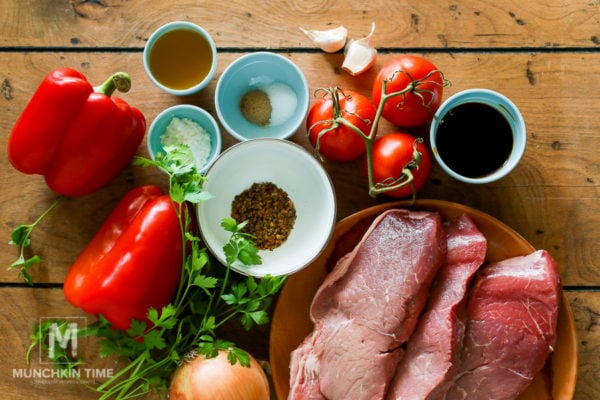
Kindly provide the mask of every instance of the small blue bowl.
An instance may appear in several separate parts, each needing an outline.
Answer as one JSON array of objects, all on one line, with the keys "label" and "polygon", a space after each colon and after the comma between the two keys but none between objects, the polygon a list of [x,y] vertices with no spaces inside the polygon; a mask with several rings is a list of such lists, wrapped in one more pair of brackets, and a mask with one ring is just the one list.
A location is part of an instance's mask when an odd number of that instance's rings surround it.
[{"label": "small blue bowl", "polygon": [[[221,123],[227,132],[240,141],[259,138],[273,138],[286,139],[293,135],[302,124],[308,110],[309,102],[309,89],[307,81],[301,70],[286,57],[272,52],[256,52],[242,56],[229,65],[220,76],[216,86],[215,101],[216,112]],[[260,89],[268,93],[273,108],[271,123],[264,125],[258,125],[245,118],[240,107],[240,103],[244,95],[256,89]]]},{"label": "small blue bowl", "polygon": [[[218,59],[216,44],[210,34],[203,28],[193,23],[186,21],[173,21],[163,25],[153,32],[145,45],[143,53],[143,62],[146,73],[152,82],[158,87],[170,94],[181,96],[191,95],[200,91],[207,87],[212,80],[216,72]],[[191,87],[183,89],[179,89],[168,87],[156,78],[151,67],[150,56],[153,47],[158,40],[166,34],[176,30],[191,31],[195,32],[204,38],[208,45],[209,54],[201,54],[205,58],[211,57],[212,61],[210,68],[204,78]],[[164,62],[173,63],[178,62],[178,60],[169,59]],[[196,51],[200,51],[204,52],[208,49],[197,48]]]},{"label": "small blue bowl", "polygon": [[195,122],[203,128],[210,135],[210,149],[209,154],[204,165],[196,167],[200,173],[204,173],[219,155],[221,151],[222,143],[220,129],[215,119],[205,110],[197,106],[186,104],[182,104],[173,106],[162,111],[153,121],[149,129],[147,139],[147,145],[150,156],[153,160],[158,152],[165,154],[165,151],[161,143],[161,137],[166,131],[167,127],[175,117],[182,119],[186,118]]}]

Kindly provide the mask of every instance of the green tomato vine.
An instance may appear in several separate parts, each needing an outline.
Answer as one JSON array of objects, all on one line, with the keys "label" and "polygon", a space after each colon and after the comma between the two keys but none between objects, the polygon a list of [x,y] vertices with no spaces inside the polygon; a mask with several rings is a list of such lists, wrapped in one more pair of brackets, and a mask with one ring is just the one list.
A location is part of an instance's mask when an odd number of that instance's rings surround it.
[{"label": "green tomato vine", "polygon": [[[398,189],[408,185],[412,185],[414,178],[413,171],[418,169],[423,155],[417,149],[417,144],[424,141],[420,138],[415,138],[413,157],[402,169],[398,179],[390,178],[381,182],[375,182],[373,167],[373,146],[385,104],[391,98],[400,96],[404,98],[409,93],[413,93],[422,100],[422,105],[433,113],[423,94],[432,92],[419,87],[425,84],[439,84],[428,79],[437,72],[441,77],[442,81],[441,85],[445,86],[449,84],[440,70],[432,70],[421,79],[414,79],[408,71],[398,70],[395,74],[403,73],[409,77],[410,81],[404,89],[387,94],[387,85],[394,77],[382,81],[382,94],[373,121],[365,121],[370,123],[370,131],[366,134],[344,117],[342,112],[349,112],[340,108],[340,95],[346,96],[341,88],[335,87],[320,90],[331,96],[332,101],[333,115],[332,119],[320,121],[316,124],[331,124],[328,128],[322,130],[319,134],[315,148],[315,155],[319,156],[320,138],[326,133],[336,129],[340,125],[344,125],[360,136],[365,143],[368,185],[368,192],[370,196],[375,197],[380,194]],[[413,187],[413,201],[416,195]],[[359,118],[364,121],[361,116],[355,115]]]}]

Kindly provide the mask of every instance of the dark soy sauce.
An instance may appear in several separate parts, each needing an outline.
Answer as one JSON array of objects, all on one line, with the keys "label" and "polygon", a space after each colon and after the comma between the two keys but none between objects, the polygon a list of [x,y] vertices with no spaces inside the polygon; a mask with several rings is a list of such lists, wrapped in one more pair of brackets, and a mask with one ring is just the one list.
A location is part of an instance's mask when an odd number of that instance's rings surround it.
[{"label": "dark soy sauce", "polygon": [[443,118],[438,127],[436,138],[436,146],[440,157],[448,167],[460,175],[471,178],[483,177],[492,173],[501,167],[509,157],[513,146],[513,137],[510,125],[502,113],[490,106],[480,102],[472,102],[459,105],[449,110]]}]

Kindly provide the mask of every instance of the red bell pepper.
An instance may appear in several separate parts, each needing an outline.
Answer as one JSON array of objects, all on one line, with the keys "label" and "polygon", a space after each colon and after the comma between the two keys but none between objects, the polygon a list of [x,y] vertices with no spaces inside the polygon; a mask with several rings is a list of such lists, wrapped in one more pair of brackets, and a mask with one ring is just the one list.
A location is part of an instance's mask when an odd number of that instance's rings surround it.
[{"label": "red bell pepper", "polygon": [[68,273],[64,282],[64,294],[69,302],[90,314],[103,315],[115,328],[125,330],[130,326],[131,319],[146,321],[147,310],[151,307],[160,310],[172,300],[178,288],[182,271],[182,238],[178,216],[170,197],[162,192],[158,187],[150,185],[136,188],[127,193],[115,208],[95,236],[75,261]]},{"label": "red bell pepper", "polygon": [[116,73],[101,86],[94,88],[79,71],[68,68],[53,70],[42,82],[14,126],[8,141],[8,157],[13,166],[23,173],[44,175],[49,188],[63,195],[71,197],[86,195],[106,185],[131,161],[145,134],[146,121],[142,113],[121,99],[110,97],[114,89],[127,92],[131,85],[130,76],[124,73]]}]

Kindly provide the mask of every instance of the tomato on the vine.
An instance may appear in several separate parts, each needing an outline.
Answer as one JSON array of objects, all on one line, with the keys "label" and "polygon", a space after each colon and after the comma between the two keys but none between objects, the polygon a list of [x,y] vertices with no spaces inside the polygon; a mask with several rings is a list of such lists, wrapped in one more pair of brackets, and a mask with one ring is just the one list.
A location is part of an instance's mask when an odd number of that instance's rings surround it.
[{"label": "tomato on the vine", "polygon": [[368,135],[376,112],[374,107],[367,97],[353,91],[335,88],[329,90],[327,94],[316,101],[310,109],[307,116],[306,125],[311,143],[323,157],[336,161],[348,161],[356,159],[364,154],[366,150],[365,142],[359,134],[340,121],[341,118],[358,128],[364,135]]},{"label": "tomato on the vine", "polygon": [[374,182],[378,185],[389,183],[400,178],[404,170],[414,159],[414,153],[416,149],[420,154],[419,165],[414,168],[410,168],[413,178],[412,183],[393,190],[384,192],[388,196],[400,198],[412,196],[414,188],[414,193],[418,192],[427,182],[431,171],[432,164],[431,157],[427,148],[422,141],[407,133],[399,132],[394,132],[379,137],[374,141],[372,149],[372,165]]},{"label": "tomato on the vine", "polygon": [[402,127],[416,127],[425,125],[431,121],[442,100],[443,88],[445,81],[442,74],[433,63],[419,56],[407,55],[392,59],[382,67],[375,79],[372,92],[372,97],[376,107],[379,106],[382,96],[382,84],[385,79],[387,83],[385,95],[405,90],[409,85],[413,86],[404,94],[388,98],[382,111],[382,116],[395,125]]}]

